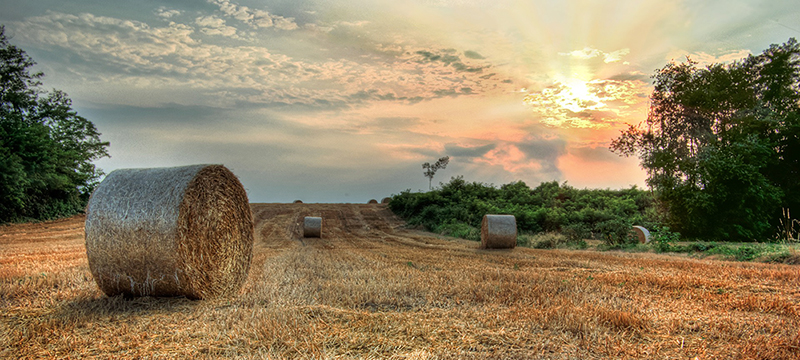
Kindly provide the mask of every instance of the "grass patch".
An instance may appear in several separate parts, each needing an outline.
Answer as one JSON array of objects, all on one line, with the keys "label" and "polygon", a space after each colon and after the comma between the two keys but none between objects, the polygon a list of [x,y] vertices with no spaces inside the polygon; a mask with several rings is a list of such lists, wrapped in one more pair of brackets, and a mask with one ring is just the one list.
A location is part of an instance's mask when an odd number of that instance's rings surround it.
[{"label": "grass patch", "polygon": [[696,242],[684,242],[673,244],[654,244],[653,247],[657,252],[666,253],[685,253],[697,257],[704,257],[715,256],[725,260],[740,261],[752,261],[772,263],[777,263],[796,264],[800,263],[800,245],[794,244],[768,243],[731,243],[698,241]]},{"label": "grass patch", "polygon": [[477,241],[481,241],[481,236],[480,229],[461,222],[451,221],[440,226],[436,228],[434,232],[438,233],[442,235],[456,237],[469,240]]},{"label": "grass patch", "polygon": [[521,234],[518,236],[517,245],[538,249],[587,249],[587,243],[583,240],[576,241],[571,239],[563,234],[555,232],[542,232],[544,233],[526,234]]}]

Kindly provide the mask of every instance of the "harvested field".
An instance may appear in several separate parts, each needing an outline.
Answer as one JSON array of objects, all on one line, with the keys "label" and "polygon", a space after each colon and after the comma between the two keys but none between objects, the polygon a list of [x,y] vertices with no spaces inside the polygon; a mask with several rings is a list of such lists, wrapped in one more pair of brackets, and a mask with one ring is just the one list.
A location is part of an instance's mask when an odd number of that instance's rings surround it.
[{"label": "harvested field", "polygon": [[[460,358],[715,358],[794,359],[800,357],[800,266],[729,262],[647,254],[517,248],[512,250],[480,250],[478,242],[453,239],[408,229],[382,205],[350,204],[252,204],[256,234],[251,271],[237,298],[193,302],[182,298],[106,298],[94,283],[86,261],[82,216],[54,222],[0,227],[0,358],[80,357],[281,358],[384,358],[437,359]],[[303,216],[322,216],[325,238],[302,238]]]}]

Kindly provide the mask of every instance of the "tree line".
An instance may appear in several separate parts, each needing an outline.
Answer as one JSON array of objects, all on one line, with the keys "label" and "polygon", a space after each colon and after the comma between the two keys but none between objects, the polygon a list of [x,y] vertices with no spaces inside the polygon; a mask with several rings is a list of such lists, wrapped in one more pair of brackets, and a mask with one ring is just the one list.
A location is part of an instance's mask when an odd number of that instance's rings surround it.
[{"label": "tree line", "polygon": [[102,173],[95,166],[92,161],[108,155],[107,150],[109,143],[100,140],[100,134],[92,122],[80,116],[73,110],[71,101],[65,93],[59,90],[48,92],[41,89],[43,73],[30,71],[36,63],[25,51],[11,44],[5,34],[5,27],[0,25],[0,223],[35,220],[43,220],[72,215],[83,211],[90,195]]},{"label": "tree line", "polygon": [[773,237],[780,225],[792,223],[783,217],[784,209],[800,209],[800,46],[794,38],[785,43],[771,46],[761,54],[728,64],[714,64],[702,67],[689,59],[682,63],[671,63],[656,71],[649,115],[644,123],[630,127],[612,142],[612,149],[622,155],[639,157],[648,174],[647,183],[654,191],[664,212],[667,225],[687,236],[711,240],[762,241]]}]

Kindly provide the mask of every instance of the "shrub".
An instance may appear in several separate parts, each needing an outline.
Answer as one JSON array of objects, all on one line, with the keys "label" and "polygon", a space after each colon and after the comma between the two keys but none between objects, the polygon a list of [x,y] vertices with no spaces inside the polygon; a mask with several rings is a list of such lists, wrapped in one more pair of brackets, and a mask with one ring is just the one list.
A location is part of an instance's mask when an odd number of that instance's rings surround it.
[{"label": "shrub", "polygon": [[651,234],[651,240],[650,244],[655,248],[657,252],[669,252],[674,251],[675,245],[680,239],[680,233],[675,232],[671,232],[668,227],[661,227],[659,228],[654,228],[654,230],[650,232]]},{"label": "shrub", "polygon": [[653,194],[633,187],[622,190],[608,190],[576,189],[568,185],[555,182],[545,182],[532,189],[521,181],[503,185],[499,188],[478,182],[467,182],[461,176],[453,178],[439,188],[428,192],[413,192],[407,190],[393,196],[389,206],[392,211],[413,226],[421,226],[427,230],[459,237],[477,240],[475,229],[480,227],[483,216],[487,214],[507,214],[516,216],[517,231],[532,234],[546,232],[563,234],[567,243],[580,247],[585,246],[584,239],[597,237],[610,245],[627,244],[631,225],[635,223],[651,226],[657,223]]}]

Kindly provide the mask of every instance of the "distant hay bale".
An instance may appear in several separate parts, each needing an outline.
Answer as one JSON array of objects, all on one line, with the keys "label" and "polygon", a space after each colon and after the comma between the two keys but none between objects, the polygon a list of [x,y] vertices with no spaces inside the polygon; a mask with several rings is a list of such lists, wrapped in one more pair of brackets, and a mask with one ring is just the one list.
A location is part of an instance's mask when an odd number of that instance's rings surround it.
[{"label": "distant hay bale", "polygon": [[383,204],[387,204],[391,201],[391,197],[386,197],[382,199],[381,203]]},{"label": "distant hay bale", "polygon": [[645,228],[641,226],[633,226],[633,230],[636,235],[638,239],[639,243],[649,243],[651,240],[651,236],[648,230]]},{"label": "distant hay bale", "polygon": [[376,199],[372,199],[368,201],[368,204],[378,204],[378,201]]},{"label": "distant hay bale", "polygon": [[122,169],[111,172],[94,191],[87,206],[85,225],[85,237],[88,262],[93,276],[100,289],[109,296],[185,296],[191,299],[206,299],[232,295],[239,290],[247,275],[251,263],[254,233],[252,215],[245,189],[233,173],[221,165],[194,165],[190,166],[166,168]]},{"label": "distant hay bale", "polygon": [[292,203],[298,204],[302,204],[303,202],[304,201],[297,199],[299,200],[296,200]]},{"label": "distant hay bale", "polygon": [[305,216],[303,223],[303,236],[306,237],[317,237],[317,238],[321,237],[322,219],[321,217],[317,217]]},{"label": "distant hay bale", "polygon": [[493,215],[487,214],[482,218],[481,235],[481,248],[489,249],[493,248],[497,249],[504,248],[515,248],[517,241],[517,231],[516,220],[513,215]]}]

